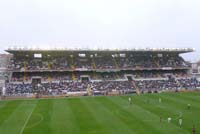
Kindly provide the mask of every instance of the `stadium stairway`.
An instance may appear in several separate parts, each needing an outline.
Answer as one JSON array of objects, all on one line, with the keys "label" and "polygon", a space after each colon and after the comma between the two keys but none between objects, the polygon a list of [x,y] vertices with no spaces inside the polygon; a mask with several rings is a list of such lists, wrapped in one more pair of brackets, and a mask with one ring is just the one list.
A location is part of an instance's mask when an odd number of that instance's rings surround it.
[{"label": "stadium stairway", "polygon": [[158,60],[157,62],[154,58],[153,60],[154,62],[159,69],[160,67],[160,66],[158,62]]},{"label": "stadium stairway", "polygon": [[48,76],[48,80],[50,83],[51,79],[50,75],[48,75]]},{"label": "stadium stairway", "polygon": [[95,70],[96,68],[96,64],[93,58],[92,61],[92,65]]},{"label": "stadium stairway", "polygon": [[115,58],[113,58],[116,69],[120,69],[119,68],[118,64]]},{"label": "stadium stairway", "polygon": [[157,74],[157,77],[160,78],[161,78],[161,76],[158,72]]},{"label": "stadium stairway", "polygon": [[26,81],[26,72],[27,66],[25,61],[24,64],[24,75],[23,80]]},{"label": "stadium stairway", "polygon": [[139,66],[137,64],[135,68],[138,70],[140,70],[142,68]]},{"label": "stadium stairway", "polygon": [[52,63],[48,62],[48,67],[49,71],[51,68],[51,64]]},{"label": "stadium stairway", "polygon": [[97,76],[95,70],[93,73],[95,79],[97,79]]},{"label": "stadium stairway", "polygon": [[8,76],[8,80],[12,80],[11,79],[13,75],[13,72],[10,72]]},{"label": "stadium stairway", "polygon": [[27,65],[26,64],[28,63],[24,62],[24,69],[26,72]]},{"label": "stadium stairway", "polygon": [[116,72],[117,79],[120,79],[120,77]]},{"label": "stadium stairway", "polygon": [[87,88],[87,92],[90,97],[92,95],[92,91],[90,85],[88,83]]},{"label": "stadium stairway", "polygon": [[24,81],[26,81],[26,72],[24,72],[23,82]]},{"label": "stadium stairway", "polygon": [[131,82],[135,89],[136,89],[136,93],[139,95],[140,94],[140,90],[139,89],[135,83],[135,81],[133,79]]},{"label": "stadium stairway", "polygon": [[175,78],[175,81],[178,86],[182,88],[182,86],[180,82]]},{"label": "stadium stairway", "polygon": [[71,65],[71,69],[74,70],[75,70],[75,65]]},{"label": "stadium stairway", "polygon": [[74,70],[75,70],[74,60],[72,56],[71,58],[71,69]]},{"label": "stadium stairway", "polygon": [[[51,64],[52,63],[48,62],[48,69],[51,70]],[[48,75],[48,80],[50,83],[51,79],[51,78],[49,74]]]},{"label": "stadium stairway", "polygon": [[76,77],[73,71],[72,74],[72,80],[75,81],[76,79]]}]

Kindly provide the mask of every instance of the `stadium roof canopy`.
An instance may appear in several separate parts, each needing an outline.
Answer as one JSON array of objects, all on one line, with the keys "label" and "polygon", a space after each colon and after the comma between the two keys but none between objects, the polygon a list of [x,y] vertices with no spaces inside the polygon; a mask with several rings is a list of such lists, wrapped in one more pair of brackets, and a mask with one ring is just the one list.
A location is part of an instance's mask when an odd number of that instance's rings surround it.
[{"label": "stadium roof canopy", "polygon": [[61,48],[46,49],[34,48],[28,48],[30,49],[24,48],[20,48],[21,47],[17,48],[9,48],[6,50],[4,51],[14,54],[20,52],[86,52],[84,53],[91,52],[167,52],[184,53],[192,52],[195,50],[192,48],[141,48],[125,49],[77,49]]}]

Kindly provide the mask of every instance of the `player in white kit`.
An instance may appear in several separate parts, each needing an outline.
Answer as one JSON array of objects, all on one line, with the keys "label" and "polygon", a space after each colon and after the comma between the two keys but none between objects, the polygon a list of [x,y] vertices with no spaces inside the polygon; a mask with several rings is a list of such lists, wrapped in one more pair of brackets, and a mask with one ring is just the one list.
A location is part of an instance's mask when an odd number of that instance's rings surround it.
[{"label": "player in white kit", "polygon": [[133,104],[132,103],[132,100],[130,96],[128,99],[129,105]]}]

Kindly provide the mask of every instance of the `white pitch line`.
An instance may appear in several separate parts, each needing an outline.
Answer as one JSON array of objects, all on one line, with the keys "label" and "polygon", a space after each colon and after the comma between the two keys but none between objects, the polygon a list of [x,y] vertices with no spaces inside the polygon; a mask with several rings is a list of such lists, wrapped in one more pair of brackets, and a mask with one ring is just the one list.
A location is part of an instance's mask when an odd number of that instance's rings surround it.
[{"label": "white pitch line", "polygon": [[[31,128],[37,125],[45,119],[43,117],[41,114],[35,114],[35,115],[38,115],[40,117],[40,120],[33,124],[32,125],[25,128]],[[34,114],[33,114],[34,115]]]},{"label": "white pitch line", "polygon": [[36,105],[35,105],[33,109],[30,113],[23,126],[21,129],[20,134],[23,134],[23,132],[32,114],[34,110]]}]

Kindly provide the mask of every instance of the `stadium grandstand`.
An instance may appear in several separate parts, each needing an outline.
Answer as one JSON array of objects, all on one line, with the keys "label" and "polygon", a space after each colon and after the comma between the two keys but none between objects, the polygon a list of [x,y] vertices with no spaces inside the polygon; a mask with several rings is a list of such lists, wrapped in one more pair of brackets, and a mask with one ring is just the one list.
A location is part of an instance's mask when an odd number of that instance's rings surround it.
[{"label": "stadium grandstand", "polygon": [[183,59],[180,55],[186,53],[193,52],[193,49],[187,48],[183,49],[131,49],[117,50],[101,49],[97,50],[71,49],[56,49],[52,50],[30,49],[8,49],[7,52],[12,55],[7,66],[7,69],[10,74],[8,78],[8,83],[6,83],[6,96],[36,96],[50,95],[57,96],[62,95],[66,96],[75,95],[113,95],[118,94],[139,93],[168,91],[166,90],[178,91],[184,89],[196,89],[200,87],[200,82],[190,73],[192,65]]},{"label": "stadium grandstand", "polygon": [[8,75],[9,75],[7,70],[7,66],[11,57],[11,55],[5,54],[0,54],[0,95],[4,92],[2,91],[3,87],[5,87],[5,82],[7,79]]}]

